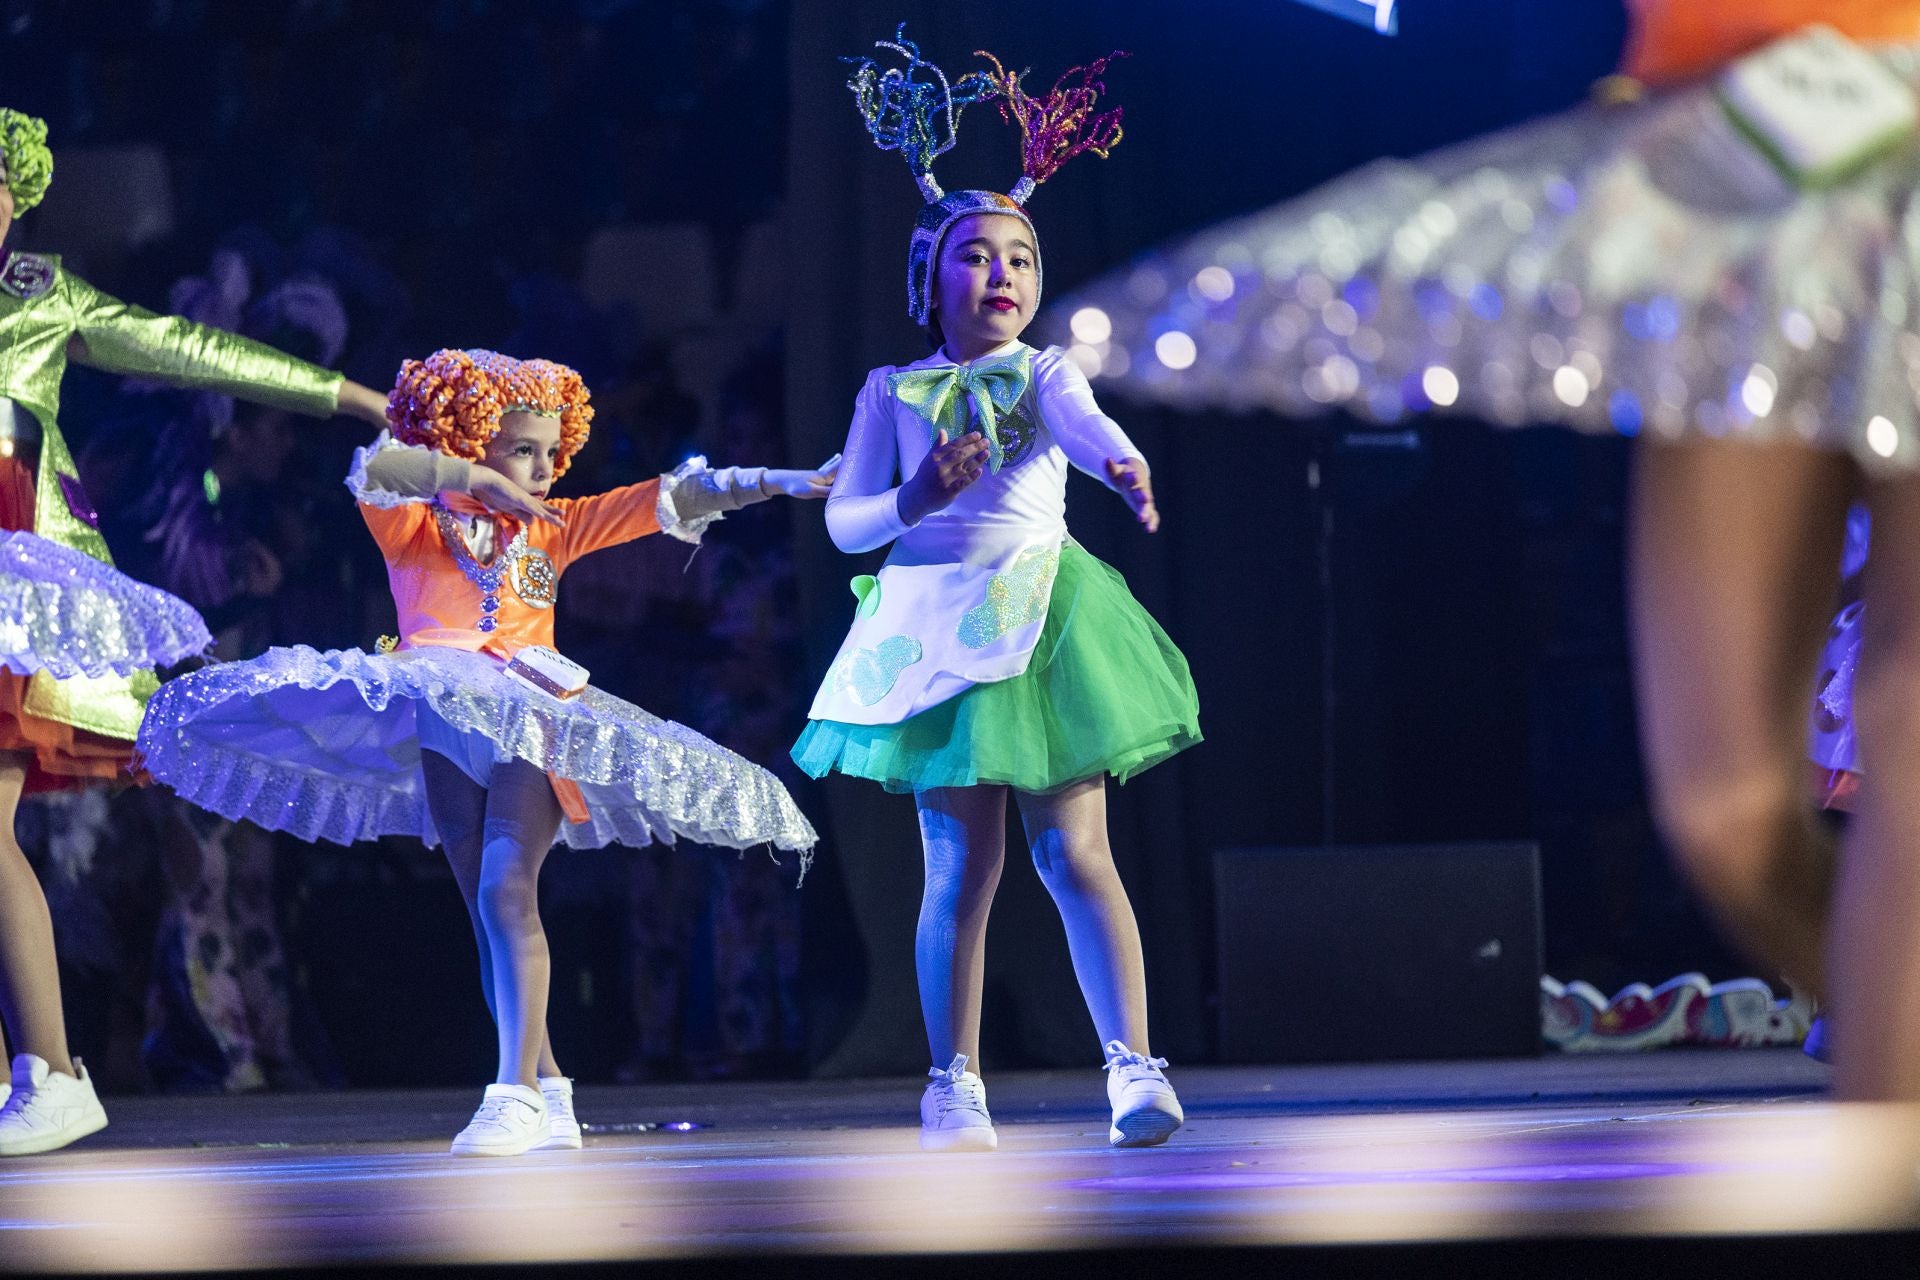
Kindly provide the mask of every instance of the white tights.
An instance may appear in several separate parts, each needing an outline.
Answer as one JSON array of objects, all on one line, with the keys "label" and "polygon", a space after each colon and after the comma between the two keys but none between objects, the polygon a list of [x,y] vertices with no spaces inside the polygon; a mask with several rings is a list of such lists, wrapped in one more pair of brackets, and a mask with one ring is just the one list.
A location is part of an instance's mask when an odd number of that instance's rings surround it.
[{"label": "white tights", "polygon": [[[916,963],[927,1036],[934,1066],[944,1068],[957,1053],[978,1061],[985,935],[991,903],[1005,862],[1007,786],[930,789],[916,794],[925,860],[925,885],[916,936]],[[1033,863],[1055,903],[1065,927],[1076,976],[1102,1044],[1117,1038],[1139,1053],[1149,1052],[1143,958],[1138,927],[1107,840],[1104,777],[1095,777],[1050,794],[1015,792]]]},{"label": "white tights", "polygon": [[429,750],[422,757],[429,807],[472,921],[480,958],[483,992],[500,1037],[497,1082],[535,1086],[538,1076],[560,1076],[546,1027],[550,979],[550,957],[538,906],[538,877],[563,817],[547,775],[523,760],[494,765],[488,786],[479,786],[446,757]]}]

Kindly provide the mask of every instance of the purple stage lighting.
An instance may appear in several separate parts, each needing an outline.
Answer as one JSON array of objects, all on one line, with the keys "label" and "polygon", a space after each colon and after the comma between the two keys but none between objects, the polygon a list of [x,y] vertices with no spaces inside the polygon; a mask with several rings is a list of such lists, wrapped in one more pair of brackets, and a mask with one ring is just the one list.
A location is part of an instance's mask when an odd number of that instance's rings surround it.
[{"label": "purple stage lighting", "polygon": [[1297,0],[1297,2],[1369,27],[1382,34],[1391,36],[1397,33],[1397,0]]}]

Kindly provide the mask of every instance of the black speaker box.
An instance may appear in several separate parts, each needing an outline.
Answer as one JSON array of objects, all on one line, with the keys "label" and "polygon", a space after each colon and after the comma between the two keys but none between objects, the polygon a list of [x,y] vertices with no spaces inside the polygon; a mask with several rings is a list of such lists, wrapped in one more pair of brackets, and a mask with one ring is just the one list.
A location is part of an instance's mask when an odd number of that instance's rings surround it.
[{"label": "black speaker box", "polygon": [[1538,847],[1530,842],[1409,846],[1226,849],[1215,852],[1220,1053],[1223,1062],[1274,1063],[1526,1056],[1540,1052],[1541,909]]}]

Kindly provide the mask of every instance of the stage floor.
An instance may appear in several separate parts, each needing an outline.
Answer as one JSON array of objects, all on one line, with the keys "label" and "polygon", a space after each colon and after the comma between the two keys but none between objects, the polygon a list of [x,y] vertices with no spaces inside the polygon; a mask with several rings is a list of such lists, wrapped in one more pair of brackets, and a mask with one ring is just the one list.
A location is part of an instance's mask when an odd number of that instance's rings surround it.
[{"label": "stage floor", "polygon": [[[1190,1124],[1164,1149],[1109,1150],[1100,1073],[1012,1073],[988,1079],[1002,1146],[993,1155],[926,1156],[915,1147],[915,1080],[581,1088],[578,1107],[591,1130],[585,1151],[466,1161],[445,1154],[480,1090],[107,1100],[113,1127],[62,1154],[0,1163],[0,1267],[10,1271],[156,1271],[317,1266],[379,1269],[430,1263],[655,1262],[689,1273],[882,1275],[1032,1270],[1038,1254],[1049,1277],[1228,1259],[1237,1268],[1272,1249],[1320,1274],[1402,1273],[1417,1260],[1552,1264],[1559,1272],[1653,1257],[1676,1263],[1703,1250],[1764,1249],[1772,1260],[1839,1248],[1850,1276],[1873,1257],[1913,1259],[1920,1124],[1912,1116],[1824,1102],[1824,1069],[1789,1051],[1698,1051],[1529,1061],[1175,1071]],[[634,1131],[640,1125],[678,1120],[707,1127]]]}]

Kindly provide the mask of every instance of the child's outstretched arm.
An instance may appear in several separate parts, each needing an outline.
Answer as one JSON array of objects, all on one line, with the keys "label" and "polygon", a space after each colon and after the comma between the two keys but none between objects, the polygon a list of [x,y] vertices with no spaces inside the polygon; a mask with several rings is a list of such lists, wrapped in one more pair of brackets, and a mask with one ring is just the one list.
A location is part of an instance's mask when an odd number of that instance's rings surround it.
[{"label": "child's outstretched arm", "polygon": [[104,293],[70,274],[64,282],[73,311],[74,333],[67,347],[72,361],[111,372],[155,378],[183,387],[221,392],[247,400],[323,419],[340,412],[384,428],[386,397],[331,371],[239,335],[174,316],[157,315]]},{"label": "child's outstretched arm", "polygon": [[564,519],[563,555],[569,560],[601,548],[660,532],[685,542],[699,544],[706,528],[729,512],[783,495],[807,498],[825,498],[840,463],[837,456],[812,471],[757,468],[709,468],[704,458],[691,458],[673,472],[648,481],[577,499],[562,499],[552,504]]},{"label": "child's outstretched arm", "polygon": [[1150,533],[1158,530],[1160,519],[1151,486],[1150,470],[1144,456],[1117,424],[1100,409],[1083,374],[1069,359],[1058,357],[1038,377],[1043,416],[1057,443],[1076,467],[1098,479],[1125,499],[1141,526]]},{"label": "child's outstretched arm", "polygon": [[393,503],[425,502],[444,492],[466,494],[491,509],[527,522],[542,520],[555,524],[563,523],[556,508],[532,496],[505,475],[485,466],[428,449],[398,445],[385,435],[360,455],[348,485],[359,501],[377,506]]},{"label": "child's outstretched arm", "polygon": [[696,519],[715,512],[724,513],[781,495],[815,501],[827,498],[842,460],[838,453],[812,470],[760,468],[722,468],[718,470],[693,470],[671,484],[672,501],[683,518]]}]

